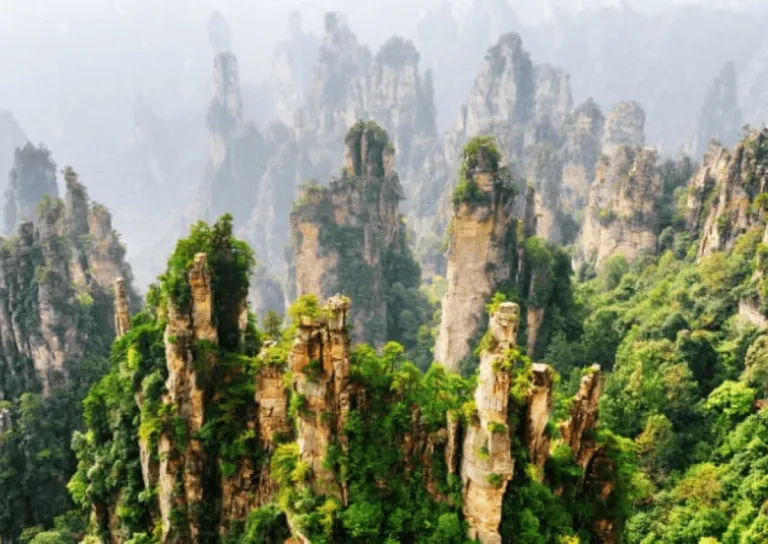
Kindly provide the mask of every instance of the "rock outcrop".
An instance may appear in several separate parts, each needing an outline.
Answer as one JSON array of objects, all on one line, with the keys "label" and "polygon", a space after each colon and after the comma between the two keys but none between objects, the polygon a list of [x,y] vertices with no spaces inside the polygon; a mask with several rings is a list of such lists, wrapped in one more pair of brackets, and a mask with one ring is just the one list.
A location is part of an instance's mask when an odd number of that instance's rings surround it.
[{"label": "rock outcrop", "polygon": [[502,519],[502,504],[507,485],[513,476],[514,464],[511,448],[511,432],[508,426],[509,391],[513,373],[512,363],[508,359],[507,350],[515,346],[520,317],[519,306],[511,303],[503,303],[491,314],[489,326],[489,348],[481,353],[480,372],[474,398],[478,414],[465,431],[460,473],[463,485],[463,513],[469,525],[469,538],[478,540],[483,544],[501,544],[502,540],[498,529]]},{"label": "rock outcrop", "polygon": [[460,182],[464,190],[454,199],[454,213],[449,232],[448,267],[447,276],[448,288],[442,304],[442,317],[435,350],[435,359],[454,371],[458,370],[459,362],[468,356],[471,348],[470,341],[480,329],[485,313],[485,303],[501,283],[514,276],[516,251],[516,221],[511,217],[515,203],[514,193],[500,172],[498,150],[482,144],[476,147],[468,147],[465,153],[465,179]]},{"label": "rock outcrop", "polygon": [[698,259],[717,251],[723,251],[732,248],[737,238],[755,225],[761,225],[765,217],[766,207],[762,194],[768,192],[768,129],[750,134],[730,151],[718,144],[712,144],[704,158],[701,167],[692,180],[688,201],[688,225],[691,230],[699,233]]},{"label": "rock outcrop", "polygon": [[662,189],[660,174],[656,165],[657,155],[654,149],[625,146],[620,146],[609,156],[602,157],[598,163],[595,184],[591,187],[588,207],[585,212],[584,224],[579,240],[579,255],[576,263],[591,263],[599,268],[606,259],[619,254],[631,261],[642,252],[656,252],[658,221],[658,199]]},{"label": "rock outcrop", "polygon": [[393,168],[394,152],[386,132],[376,125],[360,122],[350,130],[345,140],[346,152],[345,165],[341,177],[331,181],[328,188],[310,184],[304,187],[291,215],[296,295],[314,294],[325,299],[340,292],[360,301],[350,313],[355,339],[381,345],[386,338],[388,310],[385,291],[389,281],[385,260],[396,256],[412,261],[406,242],[404,225],[397,205],[403,196],[399,178]]},{"label": "rock outcrop", "polygon": [[562,441],[569,446],[573,454],[575,462],[585,471],[588,465],[593,458],[597,449],[595,433],[597,426],[598,406],[601,388],[602,374],[599,365],[593,365],[581,379],[580,386],[572,406],[570,418],[561,425],[560,430]]},{"label": "rock outcrop", "polygon": [[[159,483],[158,498],[164,542],[182,542],[185,538],[198,539],[201,527],[200,513],[193,510],[193,506],[203,502],[203,474],[206,461],[199,435],[205,420],[205,383],[200,374],[217,363],[212,354],[197,361],[192,347],[202,342],[215,346],[218,342],[218,336],[213,321],[213,299],[210,274],[205,253],[195,255],[194,263],[187,274],[191,302],[188,308],[179,308],[174,304],[168,304],[168,325],[165,332],[166,362],[168,369],[168,378],[165,385],[167,391],[162,401],[176,413],[174,426],[161,432],[158,445],[159,469]],[[187,512],[187,526],[182,528],[175,525],[171,516],[173,510]]]},{"label": "rock outcrop", "polygon": [[18,222],[24,220],[33,221],[37,218],[36,211],[36,206],[44,196],[58,198],[58,188],[56,182],[56,166],[51,157],[50,151],[42,145],[36,146],[28,142],[24,147],[19,148],[15,151],[13,167],[9,175],[9,183],[5,195],[4,217],[5,221],[5,232],[9,234],[13,232]]},{"label": "rock outcrop", "polygon": [[527,404],[525,426],[525,442],[530,454],[531,463],[542,471],[549,456],[550,444],[550,437],[547,429],[552,409],[554,382],[554,372],[547,364],[535,363],[532,369],[532,387],[530,396]]},{"label": "rock outcrop", "polygon": [[602,153],[612,155],[619,146],[645,146],[645,136],[644,132],[645,120],[645,112],[639,103],[632,101],[617,103],[607,115],[602,140]]},{"label": "rock outcrop", "polygon": [[587,205],[590,187],[593,183],[599,158],[601,153],[602,137],[605,122],[605,118],[598,104],[593,99],[588,99],[567,117],[564,128],[565,138],[564,147],[563,186],[562,199],[564,208],[572,212],[582,211]]},{"label": "rock outcrop", "polygon": [[[39,385],[46,394],[51,380],[58,374],[66,374],[66,364],[78,360],[90,338],[82,316],[89,313],[114,334],[118,333],[114,319],[115,283],[118,278],[125,278],[126,303],[130,306],[136,305],[137,297],[130,286],[131,271],[124,259],[124,249],[119,243],[117,234],[111,228],[109,212],[98,204],[90,204],[85,188],[77,181],[76,175],[69,167],[66,171],[67,188],[66,203],[56,198],[44,198],[36,209],[35,222],[21,221],[14,236],[3,241],[0,251],[0,284],[2,288],[3,310],[0,314],[0,335],[3,339],[0,357],[0,396],[10,400],[23,391],[36,390]],[[28,180],[37,188],[39,179],[18,177],[16,184]],[[16,193],[30,195],[30,191],[18,184]],[[47,150],[43,155],[49,161]]]},{"label": "rock outcrop", "polygon": [[334,495],[346,503],[346,491],[335,473],[326,467],[325,461],[330,445],[334,443],[344,448],[344,435],[342,431],[351,401],[351,388],[349,383],[350,361],[350,342],[346,322],[350,301],[341,295],[329,299],[327,304],[328,316],[320,320],[314,320],[305,315],[300,318],[298,335],[289,355],[289,366],[293,375],[293,389],[302,401],[296,429],[299,456],[299,460],[307,464],[312,472],[312,485],[316,493],[323,495]]},{"label": "rock outcrop", "polygon": [[711,139],[716,139],[723,145],[730,147],[737,142],[742,124],[742,113],[738,105],[738,94],[736,72],[733,62],[726,62],[708,90],[706,95],[690,141],[687,147],[687,153],[697,159],[706,152]]}]

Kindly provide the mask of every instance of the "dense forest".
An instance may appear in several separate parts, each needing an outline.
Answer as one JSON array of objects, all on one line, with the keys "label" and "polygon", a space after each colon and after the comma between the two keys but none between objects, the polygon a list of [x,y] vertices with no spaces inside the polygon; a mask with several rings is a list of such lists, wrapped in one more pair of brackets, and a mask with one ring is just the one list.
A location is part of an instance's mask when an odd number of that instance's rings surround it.
[{"label": "dense forest", "polygon": [[[424,359],[423,337],[438,338],[441,320],[437,290],[449,301],[453,289],[438,278],[407,296],[414,265],[400,236],[375,238],[397,252],[407,268],[396,274],[381,269],[386,288],[377,300],[390,302],[385,339],[373,345],[352,342],[355,300],[344,293],[371,293],[370,276],[334,274],[327,303],[311,293],[300,294],[284,318],[269,313],[260,324],[248,307],[249,280],[256,262],[252,249],[234,236],[229,214],[210,225],[200,222],[176,246],[165,271],[128,323],[126,291],[111,291],[116,315],[93,313],[94,300],[75,277],[54,277],[56,259],[66,262],[82,250],[83,239],[37,236],[25,246],[24,233],[5,241],[6,287],[9,310],[35,328],[35,301],[53,284],[64,297],[70,288],[80,307],[72,322],[89,338],[88,348],[39,387],[22,392],[9,377],[27,364],[19,358],[6,372],[2,417],[0,485],[4,491],[0,531],[7,542],[281,542],[290,538],[311,542],[614,542],[726,543],[763,542],[768,536],[764,466],[768,437],[763,399],[768,391],[768,338],[763,333],[767,300],[763,178],[768,139],[752,132],[733,153],[742,166],[738,181],[747,184],[749,227],[716,227],[733,241],[703,253],[700,233],[690,228],[691,200],[703,199],[700,217],[718,212],[718,183],[697,195],[694,179],[680,180],[663,164],[670,188],[658,197],[665,219],[656,254],[613,255],[598,266],[585,262],[575,274],[566,250],[533,236],[520,217],[498,231],[511,272],[482,303],[484,316],[457,371]],[[455,225],[483,213],[507,221],[518,192],[491,138],[469,142],[453,200]],[[370,194],[398,203],[398,191],[378,193],[382,179],[396,184],[396,174],[365,165],[390,151],[380,128],[360,123],[349,132],[352,161],[334,187]],[[67,205],[45,198],[38,211],[42,220],[67,207],[75,220],[80,185],[71,173]],[[365,261],[368,249],[349,250],[349,228],[330,225],[322,236],[346,236],[337,268]],[[461,242],[462,228],[453,226],[448,243],[449,282]],[[530,347],[530,316],[545,307],[539,337]],[[109,352],[95,340],[111,331],[117,336]],[[296,208],[303,221],[312,221],[306,198]]]},{"label": "dense forest", "polygon": [[[304,30],[298,12],[291,16],[290,37],[274,49],[271,101],[250,112],[257,91],[242,81],[227,22],[220,13],[209,19],[212,91],[206,115],[164,118],[138,99],[131,145],[94,176],[93,190],[107,192],[120,224],[132,223],[123,242],[107,206],[93,201],[73,167],[58,168],[52,151],[27,139],[11,115],[0,114],[0,168],[9,168],[0,226],[0,544],[316,544],[353,543],[504,544],[754,544],[768,542],[768,130],[741,124],[762,116],[760,51],[739,61],[740,41],[704,61],[683,62],[676,51],[662,68],[609,39],[621,25],[640,21],[643,29],[699,8],[650,16],[625,7],[560,15],[518,32],[515,14],[503,0],[473,0],[463,20],[448,7],[426,12],[419,27],[424,56],[412,41],[393,35],[374,50],[357,39],[343,13],[325,13],[322,38]],[[759,33],[759,22],[740,12],[722,23],[745,41]],[[679,86],[657,77],[633,97],[630,82],[662,70],[679,73]],[[627,31],[631,43],[680,41],[665,28],[654,38]],[[532,59],[520,36],[545,60],[561,59],[575,74],[558,67]],[[580,25],[618,24],[586,41]],[[444,131],[446,110],[460,104],[457,122]],[[589,82],[597,99],[579,97]]]}]

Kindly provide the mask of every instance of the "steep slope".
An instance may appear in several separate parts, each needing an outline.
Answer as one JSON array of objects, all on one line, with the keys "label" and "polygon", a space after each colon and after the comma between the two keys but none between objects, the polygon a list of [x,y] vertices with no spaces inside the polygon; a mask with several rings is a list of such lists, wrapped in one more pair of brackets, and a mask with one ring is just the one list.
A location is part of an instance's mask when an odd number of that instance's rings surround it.
[{"label": "steep slope", "polygon": [[[250,542],[258,538],[283,541],[290,535],[299,541],[384,541],[387,537],[411,541],[459,542],[465,538],[460,513],[467,515],[469,537],[496,543],[517,531],[524,519],[513,505],[521,493],[545,493],[560,522],[543,521],[542,529],[553,537],[587,534],[598,511],[598,502],[583,485],[590,477],[573,459],[590,466],[598,448],[609,459],[620,453],[607,436],[596,433],[595,395],[579,395],[563,425],[571,431],[567,442],[550,454],[548,431],[553,381],[546,365],[535,366],[515,348],[520,307],[507,302],[492,310],[491,324],[482,354],[481,381],[476,385],[435,366],[424,376],[404,358],[402,348],[391,342],[380,357],[367,345],[350,348],[349,299],[337,295],[321,306],[313,295],[301,297],[291,309],[292,326],[265,342],[243,314],[251,256],[246,246],[232,237],[231,220],[225,217],[212,227],[200,223],[178,246],[149,309],[134,317],[130,330],[114,344],[115,369],[92,390],[85,404],[89,431],[74,438],[80,467],[70,486],[77,502],[91,514],[92,532],[107,540],[147,539],[153,533],[163,542]],[[619,489],[625,482],[617,469],[600,473]],[[533,480],[528,458],[535,451],[540,480]],[[575,501],[582,505],[583,516],[568,514]],[[592,372],[589,390],[593,392],[600,372]]]},{"label": "steep slope", "polygon": [[620,145],[610,157],[603,156],[597,165],[597,177],[591,189],[588,207],[585,212],[585,220],[578,243],[579,253],[576,263],[590,263],[598,268],[613,255],[622,255],[630,262],[642,253],[655,253],[658,233],[659,212],[658,203],[662,188],[661,177],[656,165],[657,155],[654,150]]},{"label": "steep slope", "polygon": [[[92,383],[106,372],[109,345],[120,328],[120,315],[139,302],[131,287],[131,272],[124,260],[124,250],[111,226],[109,213],[103,206],[89,201],[87,193],[71,169],[65,171],[66,192],[65,201],[47,196],[37,206],[36,222],[22,220],[13,236],[3,240],[0,250],[0,286],[2,291],[0,317],[0,409],[4,421],[0,435],[0,497],[0,538],[13,542],[25,526],[51,524],[53,517],[71,508],[65,482],[75,471],[75,460],[68,446],[73,431],[82,425],[80,403]],[[19,176],[16,184],[31,180],[25,176]],[[30,194],[19,187],[18,194]]]},{"label": "steep slope", "polygon": [[[342,293],[360,302],[350,315],[356,340],[381,345],[387,339],[403,340],[398,333],[399,316],[407,309],[417,307],[421,298],[416,289],[419,284],[419,270],[408,249],[404,224],[398,205],[403,196],[398,175],[394,171],[394,150],[385,131],[375,124],[360,122],[350,129],[345,139],[346,157],[342,176],[331,181],[327,188],[316,185],[305,185],[291,215],[296,296],[311,294],[327,298],[336,293]],[[410,293],[398,296],[396,292],[410,288]],[[409,303],[403,297],[412,298]]]},{"label": "steep slope", "polygon": [[765,162],[768,157],[768,130],[753,132],[729,151],[721,145],[711,146],[704,158],[701,168],[692,181],[688,204],[688,224],[693,230],[698,228],[699,240],[698,258],[702,258],[714,252],[732,249],[738,237],[754,226],[761,225],[764,219],[766,197],[760,196],[768,191],[766,184]]},{"label": "steep slope", "polygon": [[485,310],[485,303],[502,283],[511,279],[516,271],[517,245],[517,224],[512,215],[515,203],[515,188],[500,169],[500,153],[491,141],[479,139],[469,143],[465,151],[464,176],[454,194],[454,212],[449,233],[450,239],[448,253],[448,288],[442,304],[442,318],[435,350],[435,359],[451,370],[457,371],[459,362],[471,352],[470,340],[480,329]]}]

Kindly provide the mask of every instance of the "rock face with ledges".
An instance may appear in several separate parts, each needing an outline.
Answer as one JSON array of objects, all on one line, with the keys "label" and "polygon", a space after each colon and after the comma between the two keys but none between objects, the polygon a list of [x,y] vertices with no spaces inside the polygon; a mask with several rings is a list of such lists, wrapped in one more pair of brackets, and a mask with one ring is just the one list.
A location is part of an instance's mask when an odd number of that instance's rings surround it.
[{"label": "rock face with ledges", "polygon": [[0,314],[0,336],[2,343],[0,354],[0,398],[12,399],[23,391],[35,390],[40,386],[45,394],[55,374],[66,373],[66,364],[78,360],[89,338],[79,314],[89,312],[108,329],[118,334],[114,310],[116,280],[123,277],[127,305],[134,308],[139,300],[131,286],[131,271],[124,259],[125,251],[111,225],[109,212],[101,205],[89,201],[87,192],[71,169],[67,167],[65,174],[67,189],[65,201],[50,197],[44,198],[36,209],[36,222],[24,221],[18,225],[15,236],[2,241],[0,252],[0,286],[2,290],[2,310]]},{"label": "rock face with ledges", "polygon": [[338,443],[343,449],[345,445],[342,430],[350,408],[351,390],[349,383],[350,343],[346,322],[350,301],[340,295],[327,300],[328,316],[318,321],[302,315],[298,335],[289,355],[289,366],[293,374],[295,392],[303,399],[297,426],[298,458],[309,466],[313,475],[312,485],[316,493],[324,495],[334,495],[346,502],[346,490],[333,471],[326,468],[324,462],[331,443]]},{"label": "rock face with ledges", "polygon": [[489,326],[490,343],[481,355],[478,383],[474,396],[478,414],[465,430],[461,466],[461,477],[463,485],[463,511],[470,528],[468,536],[485,544],[502,544],[499,528],[502,518],[502,503],[507,486],[513,475],[515,462],[511,450],[511,432],[508,427],[508,408],[512,371],[507,360],[506,350],[515,347],[520,317],[519,307],[512,303],[503,303],[491,314]]},{"label": "rock face with ledges", "polygon": [[601,143],[605,120],[604,116],[598,104],[593,99],[588,99],[566,118],[564,131],[565,135],[564,152],[563,186],[562,201],[565,208],[574,212],[584,209],[587,204],[590,187],[594,180],[597,165],[601,152]]},{"label": "rock face with ledges", "polygon": [[387,315],[386,286],[390,283],[385,269],[386,259],[396,257],[411,260],[405,236],[405,229],[398,206],[403,196],[399,177],[394,171],[394,151],[385,131],[376,125],[361,122],[354,126],[346,136],[344,169],[340,177],[333,179],[327,187],[305,185],[291,215],[291,229],[293,240],[294,277],[297,296],[311,294],[326,298],[336,293],[343,293],[360,300],[350,315],[355,339],[378,345],[386,341]]},{"label": "rock face with ledges", "polygon": [[611,256],[621,254],[630,262],[642,252],[654,253],[656,249],[658,221],[658,199],[662,190],[661,177],[656,165],[657,155],[655,150],[628,146],[619,146],[610,157],[603,156],[597,166],[596,180],[590,191],[589,203],[585,213],[584,225],[579,240],[579,253],[576,263],[592,263],[598,268]]},{"label": "rock face with ledges", "polygon": [[512,216],[515,200],[513,195],[504,190],[498,167],[490,157],[488,148],[481,147],[466,157],[467,166],[465,182],[481,195],[476,201],[460,201],[455,203],[449,234],[448,267],[447,276],[448,288],[442,303],[442,317],[435,349],[435,359],[456,372],[460,361],[466,358],[470,351],[470,341],[480,328],[485,312],[485,304],[498,285],[512,277],[515,269],[515,250],[516,222]]},{"label": "rock face with ledges", "polygon": [[692,180],[688,201],[688,225],[691,230],[700,232],[698,255],[699,260],[715,251],[723,251],[732,248],[737,238],[751,228],[762,224],[766,211],[764,203],[757,202],[758,197],[768,191],[768,130],[764,129],[750,134],[730,151],[720,145],[712,144],[704,158],[701,167]]}]

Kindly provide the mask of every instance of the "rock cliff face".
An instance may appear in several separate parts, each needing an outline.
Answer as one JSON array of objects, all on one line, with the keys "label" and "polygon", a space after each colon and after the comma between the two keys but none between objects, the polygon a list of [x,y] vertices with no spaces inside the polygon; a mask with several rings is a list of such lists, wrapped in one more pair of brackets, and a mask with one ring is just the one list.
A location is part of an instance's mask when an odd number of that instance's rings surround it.
[{"label": "rock cliff face", "polygon": [[730,151],[718,144],[711,145],[691,183],[688,202],[688,225],[691,230],[700,232],[698,255],[699,259],[715,251],[730,249],[738,237],[764,219],[766,210],[760,195],[768,190],[766,168],[768,157],[768,130],[753,132]]},{"label": "rock cliff face", "polygon": [[[114,315],[115,282],[122,277],[128,304],[133,305],[137,299],[130,286],[131,272],[124,260],[124,248],[119,244],[118,235],[111,229],[109,213],[100,205],[90,203],[86,192],[71,169],[66,169],[66,203],[56,198],[43,199],[38,207],[35,223],[24,221],[20,223],[14,236],[3,241],[0,251],[0,284],[2,288],[3,309],[0,315],[2,350],[0,354],[0,398],[11,399],[23,391],[36,390],[40,387],[47,394],[50,381],[58,375],[66,375],[66,364],[77,361],[90,337],[80,317],[90,312],[99,322],[107,324],[117,333]],[[15,183],[30,182],[36,187],[39,180],[20,176]],[[30,191],[17,184],[17,193],[29,195]]]},{"label": "rock cliff face", "polygon": [[600,267],[605,260],[614,255],[621,254],[630,261],[642,252],[654,253],[656,249],[658,221],[658,199],[662,189],[660,175],[656,165],[657,154],[654,150],[620,145],[610,157],[604,157],[598,162],[596,180],[590,191],[589,203],[585,213],[584,225],[579,240],[579,255],[576,262],[588,262]]},{"label": "rock cliff face", "polygon": [[442,318],[435,350],[435,359],[456,372],[460,361],[469,355],[470,341],[480,328],[485,314],[485,303],[499,285],[513,276],[516,254],[516,222],[512,216],[515,201],[514,194],[499,171],[498,158],[489,147],[481,146],[476,149],[468,149],[465,157],[466,169],[466,179],[462,181],[468,196],[455,199],[454,213],[449,232],[450,242],[448,253],[447,291],[442,304]]},{"label": "rock cliff face", "polygon": [[336,474],[324,465],[331,444],[337,444],[343,448],[345,443],[343,429],[351,401],[351,388],[349,382],[350,360],[350,342],[346,322],[350,301],[341,295],[329,299],[327,306],[329,314],[324,320],[313,320],[305,316],[301,318],[298,335],[289,355],[289,366],[293,374],[293,389],[303,401],[296,428],[299,460],[307,464],[312,473],[312,486],[317,494],[335,496],[346,503],[346,490]]},{"label": "rock cliff face", "polygon": [[597,427],[597,418],[602,376],[599,365],[593,365],[581,380],[579,390],[574,400],[570,418],[564,422],[560,429],[563,442],[571,448],[576,463],[585,470],[594,457],[597,449],[596,443],[593,435]]},{"label": "rock cliff face", "polygon": [[14,156],[14,164],[9,176],[9,183],[5,195],[4,217],[5,221],[5,233],[12,233],[20,220],[36,220],[35,208],[43,196],[58,197],[58,191],[56,183],[56,166],[52,159],[49,151],[43,145],[37,147],[28,142],[24,147],[17,149]]},{"label": "rock cliff face", "polygon": [[[200,512],[193,511],[193,506],[203,502],[203,476],[206,460],[199,434],[205,421],[206,405],[203,372],[217,363],[213,355],[195,358],[193,347],[203,342],[214,347],[218,342],[217,331],[213,323],[213,305],[210,274],[205,253],[195,255],[194,263],[187,275],[191,301],[188,309],[177,308],[175,304],[168,304],[168,325],[165,331],[165,353],[168,375],[165,385],[167,392],[161,401],[175,413],[174,426],[161,432],[158,445],[159,469],[159,483],[158,498],[164,542],[182,542],[186,537],[198,541],[201,527]],[[187,527],[177,527],[172,520],[173,510],[187,513]]]},{"label": "rock cliff face", "polygon": [[633,101],[617,103],[607,116],[602,140],[602,150],[604,154],[612,155],[617,147],[626,145],[633,146],[643,146],[645,142],[644,128],[645,124],[645,113],[639,103]]},{"label": "rock cliff face", "polygon": [[520,317],[519,307],[511,303],[504,303],[491,315],[489,325],[490,347],[481,353],[480,372],[474,398],[477,409],[476,420],[466,427],[461,462],[461,475],[463,486],[463,511],[470,528],[468,537],[484,544],[501,544],[502,540],[498,530],[502,519],[502,503],[507,486],[513,475],[514,465],[511,449],[511,432],[508,426],[508,415],[509,393],[513,370],[508,359],[507,351],[515,346]]},{"label": "rock cliff face", "polygon": [[563,204],[565,208],[573,212],[583,210],[587,204],[590,187],[594,180],[598,161],[601,153],[601,144],[605,118],[598,104],[593,99],[589,99],[569,115],[565,123],[564,163],[563,176]]},{"label": "rock cliff face", "polygon": [[733,62],[726,62],[708,90],[687,149],[688,154],[697,159],[707,151],[709,141],[714,138],[726,146],[731,146],[735,144],[738,138],[742,123],[742,113],[738,106],[738,94],[736,72]]},{"label": "rock cliff face", "polygon": [[388,309],[385,292],[390,280],[385,262],[395,256],[411,259],[405,239],[405,233],[398,207],[403,192],[398,177],[393,169],[394,151],[385,132],[374,124],[357,123],[349,132],[346,139],[346,156],[344,170],[340,178],[332,180],[327,188],[314,185],[305,186],[291,216],[296,287],[296,296],[310,294],[327,297],[340,292],[361,301],[352,311],[350,316],[356,339],[380,345],[386,338]]}]

